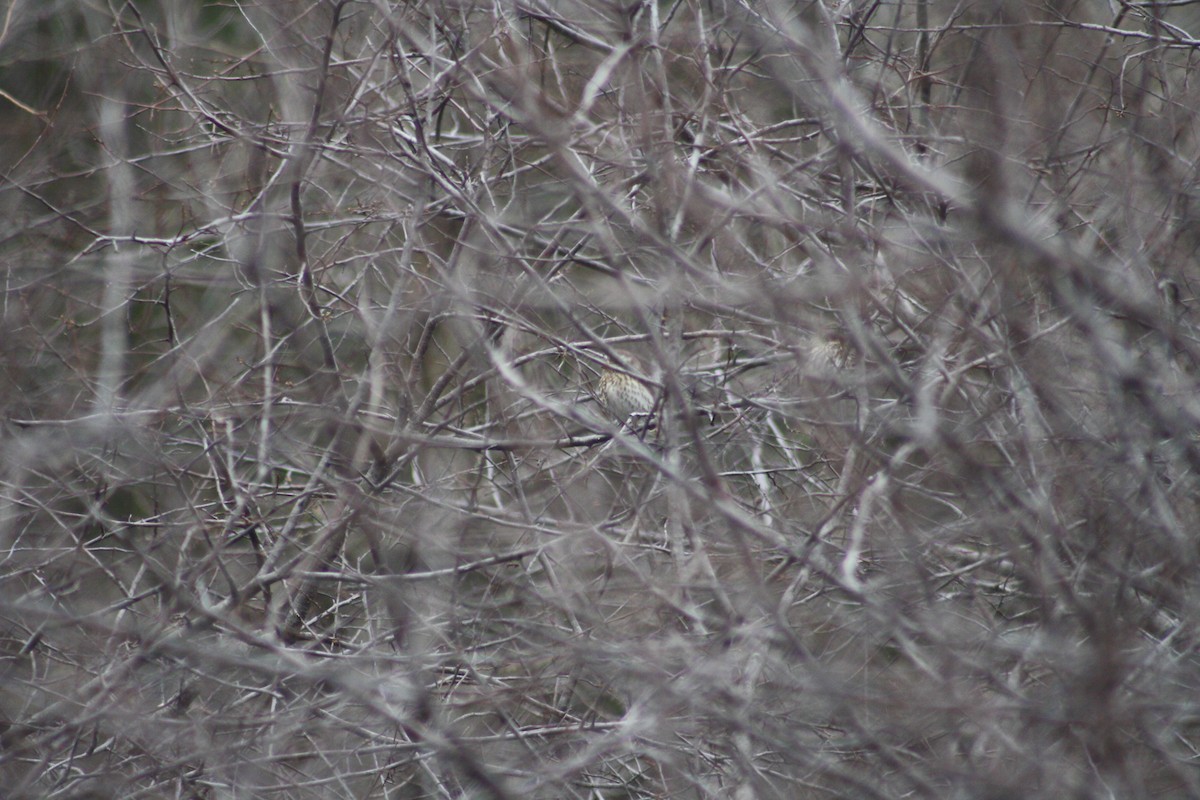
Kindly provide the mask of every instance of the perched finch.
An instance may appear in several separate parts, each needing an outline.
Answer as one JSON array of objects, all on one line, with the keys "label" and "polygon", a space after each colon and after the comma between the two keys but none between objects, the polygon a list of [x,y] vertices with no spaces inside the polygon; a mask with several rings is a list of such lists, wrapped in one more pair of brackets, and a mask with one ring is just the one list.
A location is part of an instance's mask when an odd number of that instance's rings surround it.
[{"label": "perched finch", "polygon": [[616,349],[615,354],[619,360],[608,359],[613,362],[602,367],[596,389],[596,397],[607,411],[624,422],[632,415],[649,415],[656,406],[657,390],[654,384],[655,375],[639,358],[625,351]]}]

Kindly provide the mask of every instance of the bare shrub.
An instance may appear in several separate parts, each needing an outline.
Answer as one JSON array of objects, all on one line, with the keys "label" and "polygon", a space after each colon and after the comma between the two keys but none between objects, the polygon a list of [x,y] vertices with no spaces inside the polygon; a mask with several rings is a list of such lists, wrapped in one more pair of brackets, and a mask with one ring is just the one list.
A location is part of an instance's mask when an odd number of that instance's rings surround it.
[{"label": "bare shrub", "polygon": [[[1179,797],[1200,795],[1197,383],[1198,15],[1189,3],[992,2],[396,2],[12,2],[0,32],[3,466],[0,500],[0,763],[5,797],[969,798]],[[596,398],[597,374],[620,350],[657,397],[654,413],[615,419]]]}]

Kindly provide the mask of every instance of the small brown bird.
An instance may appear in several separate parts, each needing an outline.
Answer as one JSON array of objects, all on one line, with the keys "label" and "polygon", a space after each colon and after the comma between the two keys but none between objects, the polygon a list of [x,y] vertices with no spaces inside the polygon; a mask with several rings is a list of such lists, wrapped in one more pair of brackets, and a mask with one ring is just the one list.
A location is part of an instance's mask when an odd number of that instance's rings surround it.
[{"label": "small brown bird", "polygon": [[596,389],[597,398],[607,411],[624,422],[634,415],[639,415],[639,421],[645,421],[643,415],[648,415],[655,409],[658,392],[654,383],[658,371],[648,369],[642,361],[632,354],[622,350],[614,350],[619,360],[602,367]]}]

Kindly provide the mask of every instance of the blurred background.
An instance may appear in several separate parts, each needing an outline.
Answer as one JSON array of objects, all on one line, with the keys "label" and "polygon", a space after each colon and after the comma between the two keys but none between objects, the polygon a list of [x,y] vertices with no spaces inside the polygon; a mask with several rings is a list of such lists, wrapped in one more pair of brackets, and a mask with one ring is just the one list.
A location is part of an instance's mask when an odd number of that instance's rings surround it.
[{"label": "blurred background", "polygon": [[[848,0],[843,2],[451,0],[8,0],[0,26],[0,784],[8,798],[920,798],[1155,798],[1200,796],[1200,413],[1197,290],[1200,286],[1200,6],[1187,2]],[[653,415],[620,420],[597,395],[599,374],[619,351],[656,398]]]}]

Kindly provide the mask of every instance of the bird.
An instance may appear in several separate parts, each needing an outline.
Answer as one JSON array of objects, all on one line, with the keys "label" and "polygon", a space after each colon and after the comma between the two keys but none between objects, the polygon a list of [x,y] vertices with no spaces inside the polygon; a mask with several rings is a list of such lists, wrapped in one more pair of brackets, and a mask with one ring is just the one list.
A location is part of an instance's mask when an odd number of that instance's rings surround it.
[{"label": "bird", "polygon": [[616,359],[609,357],[601,368],[596,388],[596,396],[602,406],[611,414],[622,422],[626,422],[634,415],[643,416],[651,414],[657,405],[658,390],[654,383],[658,371],[648,369],[641,359],[624,350],[613,350]]}]

